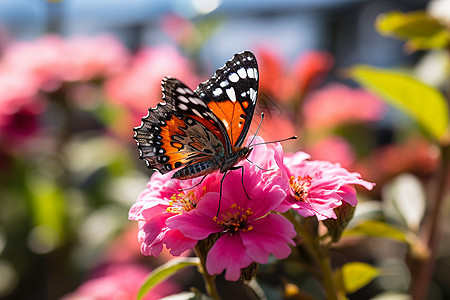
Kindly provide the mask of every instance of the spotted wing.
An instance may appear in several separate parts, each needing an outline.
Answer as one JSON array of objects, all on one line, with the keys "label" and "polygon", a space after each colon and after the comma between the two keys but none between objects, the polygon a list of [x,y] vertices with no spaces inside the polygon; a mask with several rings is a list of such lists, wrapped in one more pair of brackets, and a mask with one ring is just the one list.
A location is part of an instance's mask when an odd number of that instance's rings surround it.
[{"label": "spotted wing", "polygon": [[164,102],[160,103],[154,108],[150,108],[147,116],[143,117],[141,126],[134,128],[135,133],[134,138],[137,142],[140,153],[140,158],[144,160],[149,168],[157,169],[163,174],[172,170],[210,159],[219,155],[225,153],[224,142],[220,127],[217,120],[204,102],[191,90],[179,81],[171,78],[164,78],[162,84]]},{"label": "spotted wing", "polygon": [[226,130],[226,136],[228,140],[226,144],[226,149],[229,154],[232,150],[232,146],[238,147],[242,145],[250,126],[253,116],[256,104],[258,88],[258,66],[255,56],[249,50],[235,55],[221,68],[217,70],[213,77],[209,80],[200,84],[195,91],[213,113],[220,121]]}]

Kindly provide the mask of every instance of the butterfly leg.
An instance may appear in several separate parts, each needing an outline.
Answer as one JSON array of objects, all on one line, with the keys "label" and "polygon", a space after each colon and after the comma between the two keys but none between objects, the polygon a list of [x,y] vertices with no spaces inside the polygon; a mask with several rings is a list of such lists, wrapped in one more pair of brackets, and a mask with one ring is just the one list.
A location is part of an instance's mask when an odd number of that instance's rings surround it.
[{"label": "butterfly leg", "polygon": [[217,218],[218,216],[220,211],[220,207],[222,194],[222,190],[223,182],[228,172],[228,171],[232,170],[236,170],[241,169],[241,182],[245,193],[248,199],[251,200],[251,199],[247,192],[245,188],[244,181],[244,167],[242,166],[235,166],[231,168],[227,171],[225,172],[221,180],[220,185],[220,192],[218,210],[216,216]]},{"label": "butterfly leg", "polygon": [[241,169],[241,182],[245,193],[248,199],[251,200],[251,199],[246,190],[244,183],[244,167],[242,166],[235,166],[229,169],[230,170],[236,170]]},{"label": "butterfly leg", "polygon": [[203,181],[209,174],[205,174],[207,175],[203,176],[201,180],[196,184],[188,188],[179,189],[179,191],[183,191],[192,189],[197,186],[201,184]]},{"label": "butterfly leg", "polygon": [[222,188],[223,182],[227,173],[228,172],[225,172],[220,182],[220,188],[219,201],[218,208],[217,212],[216,217],[218,217],[220,210],[221,201],[222,193]]}]

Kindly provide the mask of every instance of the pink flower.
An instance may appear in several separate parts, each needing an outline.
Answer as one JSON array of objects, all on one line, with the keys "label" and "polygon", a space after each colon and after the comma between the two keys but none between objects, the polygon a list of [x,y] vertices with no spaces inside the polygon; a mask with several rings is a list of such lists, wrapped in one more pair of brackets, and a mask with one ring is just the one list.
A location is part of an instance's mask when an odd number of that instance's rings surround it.
[{"label": "pink flower", "polygon": [[[177,255],[194,247],[198,241],[208,238],[212,233],[221,235],[207,254],[207,271],[211,274],[220,274],[225,268],[227,280],[237,280],[240,276],[240,270],[248,266],[253,262],[266,263],[270,253],[279,258],[286,258],[290,252],[289,244],[294,244],[292,238],[296,235],[292,224],[279,214],[269,213],[279,206],[286,197],[289,185],[278,168],[278,161],[282,160],[281,145],[255,145],[249,157],[253,164],[245,160],[240,163],[244,168],[244,174],[239,170],[228,171],[222,185],[222,195],[220,189],[223,174],[216,172],[207,176],[200,185],[196,185],[202,178],[182,181],[170,178],[173,172],[163,175],[155,172],[148,185],[148,189],[141,194],[138,200],[130,209],[129,219],[139,221],[139,238],[142,243],[141,252],[147,255],[158,255],[162,250],[163,245],[170,249],[172,255]],[[259,137],[249,137],[247,143],[257,144],[265,142]],[[186,192],[179,190],[189,188]],[[271,170],[266,171],[259,168]]]},{"label": "pink flower", "polygon": [[356,191],[353,185],[361,185],[370,191],[375,184],[362,180],[360,174],[350,172],[339,165],[324,161],[308,161],[309,155],[303,152],[298,152],[291,157],[285,157],[284,164],[280,166],[284,174],[284,178],[290,183],[290,192],[286,199],[278,209],[283,212],[291,208],[304,217],[315,216],[320,220],[331,218],[337,219],[334,209],[346,202],[353,206],[357,205]]},{"label": "pink flower", "polygon": [[[63,297],[62,300],[108,300],[106,299],[129,300],[136,299],[137,294],[146,277],[151,272],[143,266],[132,264],[119,264],[104,268],[96,272],[93,277],[84,283],[75,291]],[[167,281],[159,284],[148,293],[143,299],[148,300],[156,300],[174,293],[181,289],[172,283]]]},{"label": "pink flower", "polygon": [[99,78],[105,78],[116,74],[124,69],[128,63],[130,58],[128,51],[114,36],[108,35],[101,35],[92,37],[85,37],[81,36],[68,39],[64,44],[64,59],[61,66],[62,70],[62,78],[66,81],[84,81]]},{"label": "pink flower", "polygon": [[171,179],[173,172],[162,175],[156,171],[151,178],[147,186],[148,188],[142,192],[137,201],[131,208],[129,212],[129,219],[139,221],[139,240],[142,242],[141,247],[141,252],[146,255],[158,256],[163,249],[163,244],[167,247],[172,255],[180,255],[185,251],[193,248],[197,242],[197,240],[184,236],[179,230],[167,228],[166,221],[172,218],[177,218],[181,216],[185,213],[195,209],[198,203],[203,196],[203,188],[208,186],[215,177],[209,176],[202,184],[190,190],[180,191],[180,189],[185,189],[193,187],[202,178],[198,178],[191,180],[183,180]]},{"label": "pink flower", "polygon": [[304,107],[305,125],[306,127],[315,129],[328,128],[339,125],[349,123],[376,121],[382,118],[386,107],[382,101],[366,91],[361,89],[353,89],[341,84],[333,84],[311,94],[306,100]]},{"label": "pink flower", "polygon": [[316,160],[324,160],[332,162],[339,162],[343,167],[348,167],[354,164],[355,160],[355,155],[354,150],[348,141],[341,137],[337,136],[330,136],[319,141],[310,147],[307,148],[307,152],[310,153],[312,158]]},{"label": "pink flower", "polygon": [[294,245],[293,238],[296,234],[292,224],[279,214],[269,213],[279,206],[286,196],[286,182],[274,172],[265,172],[260,170],[254,165],[244,162],[244,172],[243,181],[246,188],[246,193],[241,182],[242,178],[241,172],[237,171],[228,172],[224,181],[220,206],[220,211],[218,211],[219,192],[213,192],[207,193],[198,204],[196,209],[166,222],[169,228],[180,230],[187,237],[198,240],[206,239],[211,234],[218,233],[220,236],[207,254],[206,265],[209,274],[219,274],[225,269],[225,279],[235,281],[240,278],[241,269],[247,267],[253,262],[266,263],[270,253],[281,259],[287,257],[291,252],[289,244]]},{"label": "pink flower", "polygon": [[12,70],[16,73],[22,74],[33,79],[42,90],[53,90],[59,86],[61,80],[62,66],[64,59],[64,41],[60,36],[54,35],[47,35],[33,41],[21,42],[14,42],[7,47],[1,61],[1,72],[7,72],[7,70]]},{"label": "pink flower", "polygon": [[62,81],[77,81],[90,80],[94,78],[111,76],[124,68],[128,61],[129,55],[124,46],[112,36],[106,35],[87,37],[80,37],[64,39],[56,35],[47,35],[33,41],[12,43],[6,48],[0,64],[0,72],[8,72],[12,70],[16,73],[32,78],[39,89],[46,91],[52,91],[58,88]]}]

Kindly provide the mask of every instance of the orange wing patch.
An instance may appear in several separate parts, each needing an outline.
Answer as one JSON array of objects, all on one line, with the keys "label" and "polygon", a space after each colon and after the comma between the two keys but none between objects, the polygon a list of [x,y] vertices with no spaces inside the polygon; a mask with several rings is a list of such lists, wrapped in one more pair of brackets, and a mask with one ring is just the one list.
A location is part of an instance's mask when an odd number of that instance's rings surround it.
[{"label": "orange wing patch", "polygon": [[163,142],[163,147],[166,152],[165,154],[171,159],[167,162],[172,166],[172,169],[175,169],[178,165],[182,165],[188,163],[188,159],[184,154],[179,151],[184,146],[178,142],[173,142],[172,137],[174,135],[186,135],[179,127],[185,127],[185,123],[182,120],[175,116],[172,116],[172,119],[166,121],[167,126],[161,127],[161,131],[160,136],[162,137],[161,142]]},{"label": "orange wing patch", "polygon": [[244,126],[246,113],[239,102],[226,101],[224,102],[209,102],[208,105],[210,109],[224,125],[231,142],[231,145],[234,145],[242,131]]}]

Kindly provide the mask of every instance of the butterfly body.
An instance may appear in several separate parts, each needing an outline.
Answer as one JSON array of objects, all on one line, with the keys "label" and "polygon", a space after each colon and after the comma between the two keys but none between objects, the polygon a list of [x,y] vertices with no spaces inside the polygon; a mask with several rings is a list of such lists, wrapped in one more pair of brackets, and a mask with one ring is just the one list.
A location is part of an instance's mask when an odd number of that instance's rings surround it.
[{"label": "butterfly body", "polygon": [[220,156],[216,156],[209,160],[196,163],[187,166],[175,172],[171,178],[182,179],[180,180],[194,178],[205,175],[209,174],[215,171],[220,171],[220,173],[224,173],[230,169],[234,166],[240,161],[246,159],[251,152],[252,148],[242,147],[236,150],[232,153],[228,155]]},{"label": "butterfly body", "polygon": [[162,174],[178,169],[171,177],[181,179],[187,179],[209,174],[216,171],[223,173],[234,168],[239,161],[247,158],[252,149],[242,146],[251,123],[256,103],[258,87],[258,69],[256,59],[251,52],[246,51],[236,55],[217,71],[211,79],[201,84],[193,91],[176,79],[167,77],[162,80],[163,101],[154,108],[150,108],[147,116],[143,117],[141,126],[134,128],[135,133],[134,138],[137,142],[140,153],[140,158],[144,160],[149,168],[157,169]]}]

